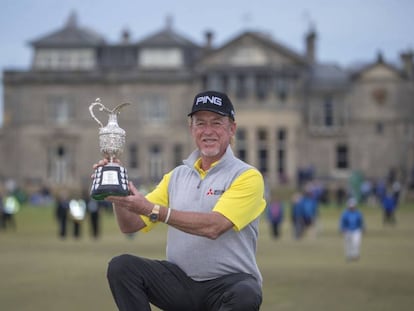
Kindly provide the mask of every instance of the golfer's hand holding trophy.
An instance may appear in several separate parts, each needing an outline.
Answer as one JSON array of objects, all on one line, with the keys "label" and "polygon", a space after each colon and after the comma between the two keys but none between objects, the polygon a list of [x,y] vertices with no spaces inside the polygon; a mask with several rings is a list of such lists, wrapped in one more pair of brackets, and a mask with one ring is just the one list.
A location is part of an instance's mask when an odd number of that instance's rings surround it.
[{"label": "golfer's hand holding trophy", "polygon": [[[92,117],[100,126],[99,131],[99,145],[101,154],[109,161],[107,165],[97,167],[93,175],[93,180],[90,194],[93,199],[98,200],[103,200],[108,196],[126,196],[129,194],[127,170],[116,161],[122,153],[125,142],[125,131],[118,126],[117,117],[122,107],[130,104],[126,103],[120,104],[111,110],[104,106],[98,97],[89,107],[89,110]],[[99,111],[104,111],[108,114],[109,118],[107,125],[103,126],[101,122],[95,115],[93,111],[94,107],[99,107]]]}]

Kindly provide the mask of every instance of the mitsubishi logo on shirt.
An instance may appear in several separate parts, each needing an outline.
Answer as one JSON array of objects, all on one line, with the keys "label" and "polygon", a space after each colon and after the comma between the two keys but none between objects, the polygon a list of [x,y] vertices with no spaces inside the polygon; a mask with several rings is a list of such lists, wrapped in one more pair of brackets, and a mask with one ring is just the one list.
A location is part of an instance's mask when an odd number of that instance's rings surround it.
[{"label": "mitsubishi logo on shirt", "polygon": [[214,195],[220,195],[224,193],[224,190],[215,190],[211,188],[210,187],[206,194],[207,196]]}]

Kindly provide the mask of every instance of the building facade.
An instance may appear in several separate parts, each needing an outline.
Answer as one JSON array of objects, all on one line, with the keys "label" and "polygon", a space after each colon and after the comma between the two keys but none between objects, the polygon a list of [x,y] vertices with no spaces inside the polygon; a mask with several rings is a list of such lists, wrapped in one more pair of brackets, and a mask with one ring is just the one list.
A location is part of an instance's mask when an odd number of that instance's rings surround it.
[{"label": "building facade", "polygon": [[[141,183],[155,183],[168,171],[180,163],[194,148],[188,129],[187,117],[194,95],[201,90],[211,89],[227,92],[235,107],[238,127],[234,150],[239,157],[258,168],[272,187],[284,183],[295,186],[299,172],[310,169],[316,178],[341,180],[348,178],[353,171],[359,171],[369,178],[381,178],[393,171],[403,178],[407,178],[414,165],[414,104],[413,53],[409,50],[401,54],[401,64],[388,64],[380,54],[372,63],[356,68],[343,68],[318,61],[316,55],[317,32],[310,30],[305,37],[305,51],[296,52],[276,42],[268,35],[258,32],[244,31],[219,47],[213,46],[213,33],[206,33],[204,43],[200,45],[178,34],[169,23],[162,29],[137,42],[132,42],[126,30],[118,43],[107,43],[104,37],[78,24],[76,16],[72,14],[62,28],[31,42],[33,53],[32,66],[26,70],[7,70],[3,72],[4,102],[4,123],[0,133],[0,160],[8,165],[1,165],[0,176],[4,179],[14,179],[20,184],[59,186],[68,186],[80,189],[89,187],[92,164],[101,158],[98,145],[98,125],[89,114],[89,106],[98,97],[108,109],[124,102],[132,103],[121,111],[118,121],[127,134],[122,161],[127,168],[131,179]],[[105,124],[107,115],[96,115]]]}]

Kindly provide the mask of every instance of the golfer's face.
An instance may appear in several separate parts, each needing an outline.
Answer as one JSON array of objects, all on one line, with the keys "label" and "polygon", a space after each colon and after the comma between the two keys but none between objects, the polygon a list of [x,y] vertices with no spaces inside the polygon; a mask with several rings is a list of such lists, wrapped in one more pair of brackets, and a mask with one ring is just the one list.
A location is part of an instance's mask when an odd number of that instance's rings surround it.
[{"label": "golfer's face", "polygon": [[196,144],[200,151],[202,156],[215,159],[214,161],[218,160],[224,153],[231,140],[231,137],[235,134],[236,124],[229,119],[229,118],[210,111],[198,111],[192,116],[191,132]]}]

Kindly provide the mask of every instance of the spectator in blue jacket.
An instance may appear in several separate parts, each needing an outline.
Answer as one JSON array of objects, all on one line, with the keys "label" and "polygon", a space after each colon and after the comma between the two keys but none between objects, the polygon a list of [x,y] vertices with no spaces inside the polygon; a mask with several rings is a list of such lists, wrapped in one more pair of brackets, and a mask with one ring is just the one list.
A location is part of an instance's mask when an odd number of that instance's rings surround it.
[{"label": "spectator in blue jacket", "polygon": [[396,223],[395,212],[395,211],[397,207],[397,201],[395,197],[392,192],[386,192],[381,199],[381,205],[383,209],[383,223],[386,224],[390,224],[394,225]]},{"label": "spectator in blue jacket", "polygon": [[291,218],[293,230],[293,234],[295,239],[299,239],[302,238],[304,231],[305,226],[304,221],[303,212],[302,199],[302,195],[299,193],[295,193],[292,198],[291,207]]},{"label": "spectator in blue jacket", "polygon": [[365,230],[364,223],[364,219],[363,215],[357,208],[357,202],[355,198],[350,198],[347,203],[347,208],[343,212],[340,217],[340,230],[344,237],[344,242],[345,256],[348,261],[358,260],[360,256],[360,248],[362,239],[362,235]]},{"label": "spectator in blue jacket", "polygon": [[277,239],[280,235],[280,226],[283,221],[284,215],[284,207],[282,202],[275,200],[273,200],[267,207],[267,215],[269,222],[271,226],[272,236]]},{"label": "spectator in blue jacket", "polygon": [[306,232],[307,230],[312,238],[316,237],[317,231],[318,210],[319,204],[312,190],[311,185],[308,185],[305,189],[300,203],[301,205],[304,225]]}]

